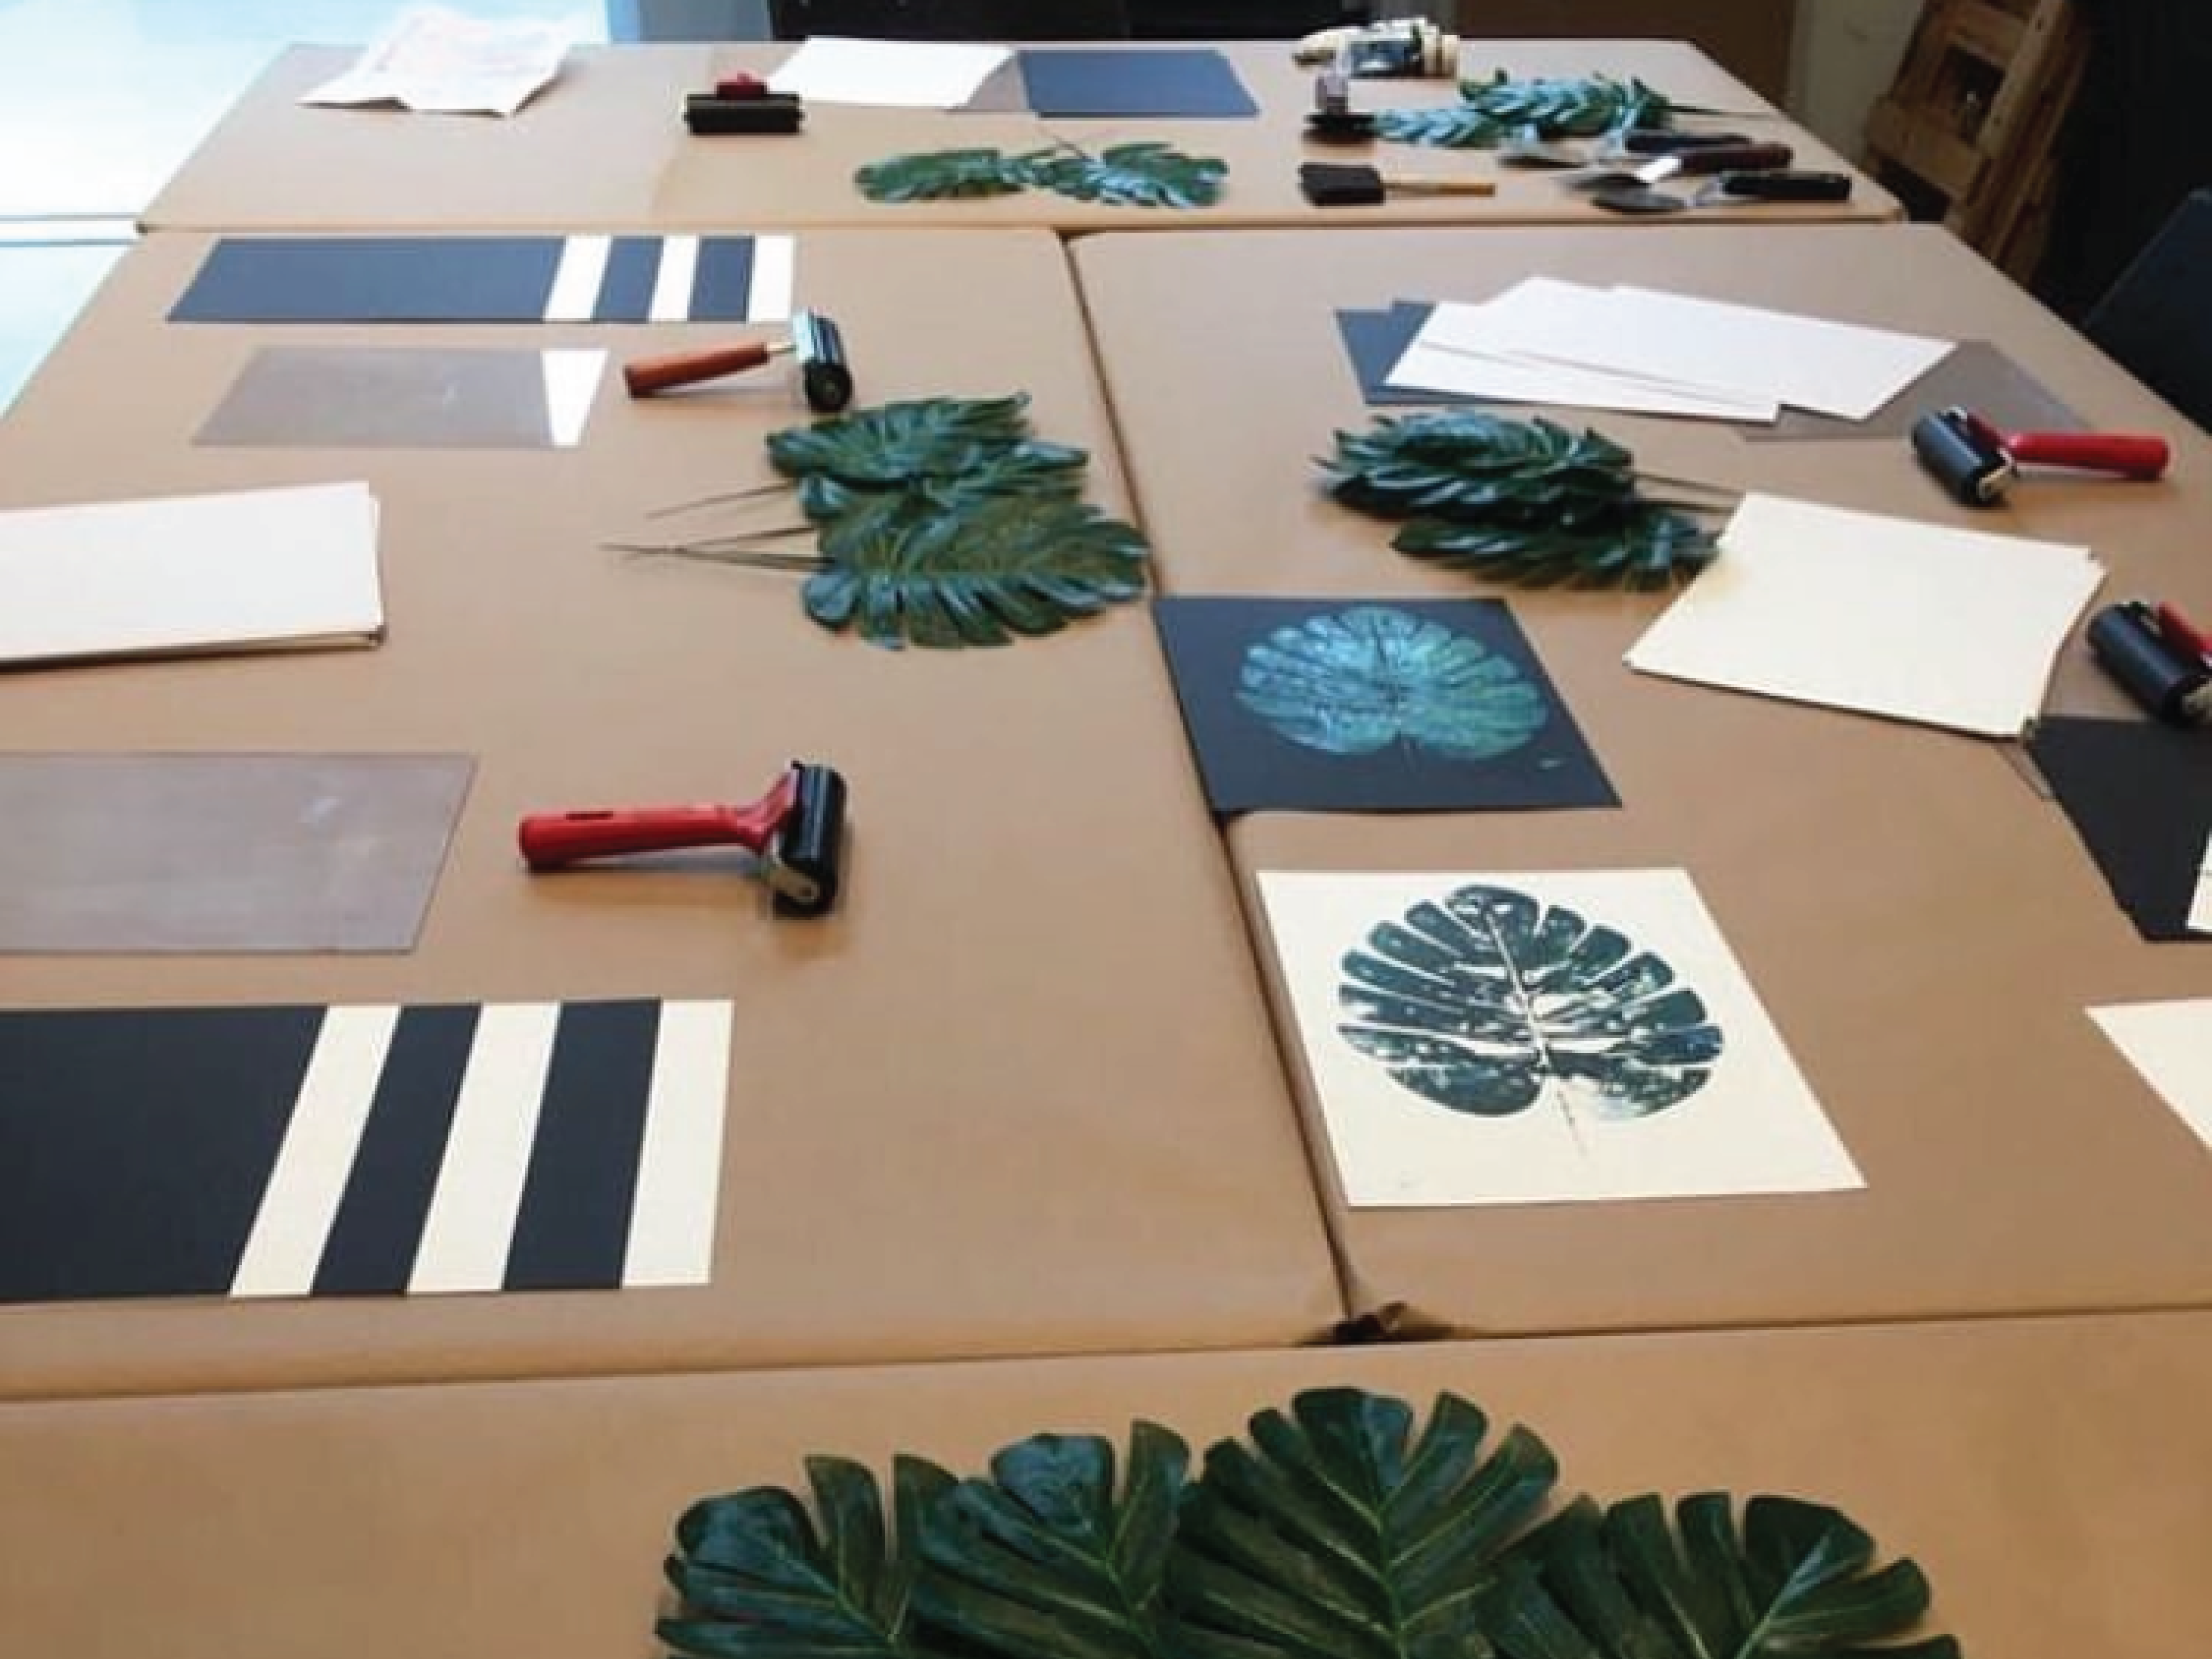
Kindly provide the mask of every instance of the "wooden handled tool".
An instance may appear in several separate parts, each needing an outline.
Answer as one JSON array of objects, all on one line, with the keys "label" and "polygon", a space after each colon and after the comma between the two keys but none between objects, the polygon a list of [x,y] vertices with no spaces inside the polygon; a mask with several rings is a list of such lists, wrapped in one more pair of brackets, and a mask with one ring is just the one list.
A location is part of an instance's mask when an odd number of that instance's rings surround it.
[{"label": "wooden handled tool", "polygon": [[792,355],[799,364],[805,401],[817,413],[836,413],[851,402],[854,383],[836,324],[817,312],[801,311],[793,314],[789,340],[751,342],[635,360],[623,366],[623,382],[632,398],[641,398],[760,367],[777,355]]},{"label": "wooden handled tool", "polygon": [[1381,204],[1391,190],[1478,197],[1494,196],[1496,181],[1487,176],[1460,176],[1430,174],[1384,174],[1372,166],[1358,163],[1305,162],[1299,167],[1300,188],[1308,201],[1317,207]]}]

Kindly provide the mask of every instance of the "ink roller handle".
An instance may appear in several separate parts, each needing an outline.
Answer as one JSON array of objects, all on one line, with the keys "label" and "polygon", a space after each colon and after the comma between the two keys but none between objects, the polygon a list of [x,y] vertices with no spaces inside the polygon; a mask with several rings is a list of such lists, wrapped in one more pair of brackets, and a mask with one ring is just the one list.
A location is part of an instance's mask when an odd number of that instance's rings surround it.
[{"label": "ink roller handle", "polygon": [[639,398],[757,368],[769,362],[772,356],[792,349],[787,342],[756,342],[635,360],[623,366],[624,384],[632,398]]},{"label": "ink roller handle", "polygon": [[2063,466],[2146,480],[2162,477],[2170,462],[2170,448],[2166,440],[2156,435],[2062,433],[2024,433],[2006,434],[2002,442],[2008,453],[2018,463]]},{"label": "ink roller handle", "polygon": [[526,816],[518,826],[518,843],[524,860],[532,869],[545,869],[602,857],[712,846],[739,845],[760,854],[792,811],[797,798],[796,777],[788,774],[761,799],[747,805],[694,805],[626,809],[590,809]]}]

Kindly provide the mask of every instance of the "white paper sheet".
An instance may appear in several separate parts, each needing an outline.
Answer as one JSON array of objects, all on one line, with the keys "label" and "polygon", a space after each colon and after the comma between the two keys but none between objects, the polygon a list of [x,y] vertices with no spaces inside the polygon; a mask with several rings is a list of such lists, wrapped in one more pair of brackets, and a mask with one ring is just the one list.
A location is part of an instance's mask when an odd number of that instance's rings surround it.
[{"label": "white paper sheet", "polygon": [[[1260,872],[1266,915],[1347,1202],[1358,1207],[1449,1206],[1835,1191],[1864,1184],[1686,873],[1676,869],[1493,874]],[[1539,948],[1517,948],[1502,999],[1484,997],[1485,975],[1448,946],[1401,983],[1435,1000],[1452,1037],[1431,1045],[1425,1060],[1448,1048],[1489,1059],[1537,1051],[1540,1091],[1532,1101],[1453,1109],[1410,1086],[1346,1033],[1389,1024],[1358,1006],[1361,981],[1345,969],[1351,953],[1377,954],[1377,927],[1412,927],[1414,908],[1478,886],[1523,895],[1545,910]],[[1698,999],[1684,1018],[1715,1028],[1717,1049],[1679,1098],[1638,1116],[1588,1079],[1611,1058],[1634,1044],[1666,1070],[1667,1048],[1650,1040],[1662,1020],[1656,1000],[1686,989]],[[1530,994],[1534,963],[1571,949],[1584,950],[1583,968]],[[1573,1018],[1614,998],[1636,1008],[1618,1024]],[[1585,929],[1616,929],[1626,945],[1608,956]],[[1631,971],[1634,953],[1648,953],[1666,965]]]},{"label": "white paper sheet", "polygon": [[969,103],[986,78],[1012,58],[1008,47],[985,45],[867,40],[816,35],[804,41],[769,76],[770,88],[817,102],[916,108],[953,109]]},{"label": "white paper sheet", "polygon": [[2208,845],[2201,860],[2198,875],[2186,924],[2191,931],[2212,935],[2212,841],[2208,841]]},{"label": "white paper sheet", "polygon": [[1735,401],[1565,365],[1428,345],[1418,336],[1401,355],[1385,379],[1389,386],[1531,405],[1559,406],[1717,420],[1773,422],[1779,415],[1777,404],[1746,399]]},{"label": "white paper sheet", "polygon": [[1953,349],[1952,342],[1634,287],[1601,289],[1536,277],[1480,307],[1454,307],[1450,314],[1431,317],[1428,343],[1459,349],[1502,351],[1743,398],[1771,400],[1849,419],[1865,419]]},{"label": "white paper sheet", "polygon": [[2103,576],[2087,549],[1975,532],[1754,494],[1746,497],[1720,540],[1721,554],[1627,653],[1628,665],[1644,672],[2001,737],[2015,737],[2039,709],[2057,650]]},{"label": "white paper sheet", "polygon": [[346,106],[395,102],[416,112],[511,115],[555,77],[570,42],[565,24],[527,20],[485,21],[433,6],[410,9],[344,73],[302,95],[302,104]]},{"label": "white paper sheet", "polygon": [[2212,1000],[2194,1000],[2105,1006],[2087,1011],[2109,1039],[2209,1148],[2212,1150]]},{"label": "white paper sheet", "polygon": [[376,553],[377,507],[365,483],[349,483],[0,513],[0,663],[20,664],[310,644],[366,644],[381,636],[384,623]]}]

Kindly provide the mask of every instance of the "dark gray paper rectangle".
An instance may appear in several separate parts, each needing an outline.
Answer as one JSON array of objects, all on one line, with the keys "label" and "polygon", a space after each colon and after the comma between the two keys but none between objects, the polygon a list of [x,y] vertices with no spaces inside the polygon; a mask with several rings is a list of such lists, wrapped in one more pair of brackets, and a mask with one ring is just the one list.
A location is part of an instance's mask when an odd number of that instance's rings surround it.
[{"label": "dark gray paper rectangle", "polygon": [[391,755],[0,755],[0,952],[406,951],[416,940],[474,770],[469,757]]},{"label": "dark gray paper rectangle", "polygon": [[578,443],[604,369],[604,351],[281,346],[258,349],[193,441],[201,445],[258,447],[559,448]]}]

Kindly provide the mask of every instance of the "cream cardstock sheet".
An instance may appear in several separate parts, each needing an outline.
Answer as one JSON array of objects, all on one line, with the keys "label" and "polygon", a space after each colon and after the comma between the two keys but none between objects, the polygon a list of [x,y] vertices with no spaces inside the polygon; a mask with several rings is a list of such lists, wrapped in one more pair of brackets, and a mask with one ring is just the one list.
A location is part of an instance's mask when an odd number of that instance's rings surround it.
[{"label": "cream cardstock sheet", "polygon": [[[1822,1192],[1858,1188],[1863,1182],[1685,872],[1661,869],[1471,874],[1261,872],[1258,878],[1269,929],[1347,1202],[1356,1207],[1454,1206]],[[1699,1000],[1723,1042],[1703,1083],[1674,1103],[1642,1116],[1612,1115],[1586,1085],[1546,1080],[1534,1103],[1510,1115],[1487,1115],[1442,1105],[1395,1079],[1386,1062],[1357,1048],[1343,1032],[1355,1018],[1340,997],[1348,954],[1373,951],[1372,930],[1405,919],[1413,908],[1474,887],[1509,890],[1546,907],[1545,926],[1565,928],[1562,909],[1626,937],[1630,952],[1656,954]],[[1509,1012],[1502,1036],[1494,1018],[1443,989],[1442,1000],[1487,1031],[1462,1039],[1476,1048],[1522,1046],[1523,1025]],[[1605,999],[1586,981],[1573,994]]]}]

